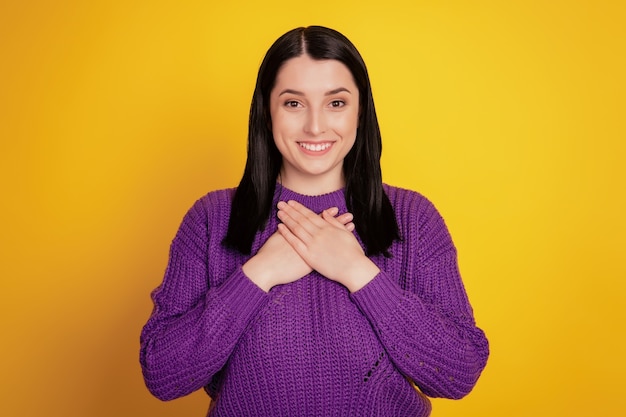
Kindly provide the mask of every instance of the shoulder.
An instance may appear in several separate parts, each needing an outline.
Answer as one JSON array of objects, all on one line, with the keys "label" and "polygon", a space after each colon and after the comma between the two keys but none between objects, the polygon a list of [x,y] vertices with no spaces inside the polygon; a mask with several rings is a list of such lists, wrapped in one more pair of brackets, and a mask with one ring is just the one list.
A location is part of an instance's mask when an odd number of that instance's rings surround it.
[{"label": "shoulder", "polygon": [[[420,241],[420,251],[425,253],[431,250],[435,252],[450,249],[454,249],[449,232],[444,219],[431,201],[418,192],[388,185],[383,186],[390,200],[398,221],[402,236],[404,236],[408,242]],[[425,258],[429,258],[428,254]]]},{"label": "shoulder", "polygon": [[390,185],[386,184],[383,184],[383,188],[388,197],[393,208],[397,216],[402,217],[408,216],[411,217],[418,215],[417,217],[428,216],[428,217],[438,213],[433,203],[426,197],[422,194],[416,191]]},{"label": "shoulder", "polygon": [[217,209],[227,207],[230,211],[230,207],[236,190],[236,188],[227,188],[225,189],[215,190],[209,192],[197,200],[194,206],[200,206],[205,209]]},{"label": "shoulder", "polygon": [[196,200],[189,211],[192,212],[200,212],[211,213],[215,211],[220,211],[224,209],[230,210],[233,198],[236,188],[225,188],[227,189],[214,190],[209,192]]},{"label": "shoulder", "polygon": [[184,216],[174,239],[174,244],[180,248],[184,247],[199,254],[203,253],[211,236],[216,235],[227,229],[230,212],[230,208],[234,189],[224,189],[209,192],[195,201],[195,202],[188,210]]},{"label": "shoulder", "polygon": [[183,222],[200,223],[206,224],[216,220],[216,218],[228,218],[230,212],[232,200],[235,192],[235,188],[228,188],[226,189],[214,190],[197,199],[187,212],[183,221]]}]

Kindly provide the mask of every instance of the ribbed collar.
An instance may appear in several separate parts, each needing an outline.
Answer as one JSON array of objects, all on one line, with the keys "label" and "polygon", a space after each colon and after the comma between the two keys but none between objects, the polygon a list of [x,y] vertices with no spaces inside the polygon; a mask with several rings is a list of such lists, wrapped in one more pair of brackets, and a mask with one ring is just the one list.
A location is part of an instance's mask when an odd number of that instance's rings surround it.
[{"label": "ribbed collar", "polygon": [[275,204],[279,201],[285,201],[294,200],[302,204],[313,211],[319,213],[324,210],[331,207],[338,207],[340,213],[347,211],[346,206],[344,188],[328,193],[313,196],[301,194],[287,188],[281,184],[277,182],[274,196]]}]

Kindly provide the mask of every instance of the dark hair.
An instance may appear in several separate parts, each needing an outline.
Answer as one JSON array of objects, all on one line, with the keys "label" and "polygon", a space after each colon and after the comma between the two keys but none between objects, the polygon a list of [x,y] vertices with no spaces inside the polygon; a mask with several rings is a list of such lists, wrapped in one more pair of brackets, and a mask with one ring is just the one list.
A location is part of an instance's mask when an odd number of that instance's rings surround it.
[{"label": "dark hair", "polygon": [[343,171],[346,183],[345,192],[347,208],[353,215],[357,232],[364,244],[368,255],[383,254],[390,257],[388,249],[394,240],[399,238],[398,225],[390,202],[383,189],[380,162],[382,142],[367,70],[363,59],[353,44],[343,35],[335,30],[318,26],[295,28],[277,39],[267,52],[260,67],[250,109],[247,154],[247,160],[243,176],[233,198],[228,231],[223,243],[246,254],[250,253],[255,234],[264,227],[271,212],[276,183],[283,159],[273,139],[269,109],[269,98],[278,72],[286,60],[306,54],[316,60],[332,59],[342,62],[351,72],[359,91],[359,120],[355,144],[343,160]]}]

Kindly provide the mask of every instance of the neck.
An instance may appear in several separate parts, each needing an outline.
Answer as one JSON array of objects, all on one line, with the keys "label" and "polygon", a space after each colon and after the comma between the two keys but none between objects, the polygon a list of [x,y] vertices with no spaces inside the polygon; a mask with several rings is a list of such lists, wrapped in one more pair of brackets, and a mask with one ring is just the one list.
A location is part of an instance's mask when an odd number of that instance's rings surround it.
[{"label": "neck", "polygon": [[288,189],[300,194],[312,196],[325,194],[333,192],[343,188],[345,185],[345,180],[342,172],[340,176],[332,175],[322,176],[314,175],[316,176],[299,175],[291,173],[287,174],[284,169],[281,169],[278,179],[278,182]]}]

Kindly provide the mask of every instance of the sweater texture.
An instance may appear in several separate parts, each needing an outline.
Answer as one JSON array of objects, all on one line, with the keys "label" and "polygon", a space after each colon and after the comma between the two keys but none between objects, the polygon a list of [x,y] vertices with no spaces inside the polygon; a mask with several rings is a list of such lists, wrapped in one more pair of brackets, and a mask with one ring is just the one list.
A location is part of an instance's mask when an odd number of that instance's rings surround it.
[{"label": "sweater texture", "polygon": [[[488,359],[488,343],[483,331],[477,327],[458,271],[456,250],[443,220],[431,202],[416,192],[384,185],[395,212],[402,238],[390,247],[391,257],[377,256],[369,258],[382,270],[370,283],[354,293],[314,271],[295,282],[274,287],[266,294],[242,272],[242,265],[251,257],[221,245],[227,231],[234,189],[214,191],[199,199],[187,213],[171,245],[169,261],[162,284],[152,294],[154,309],[141,334],[140,360],[146,385],[152,394],[163,400],[170,400],[204,388],[212,399],[208,413],[210,417],[348,416],[423,417],[430,415],[431,405],[427,397],[461,398],[472,390]],[[341,214],[347,211],[344,190],[317,196],[304,196],[277,184],[274,202],[296,200],[317,213],[330,207],[338,207]],[[254,255],[277,228],[278,221],[275,207],[264,229],[256,234],[252,249]]]}]

